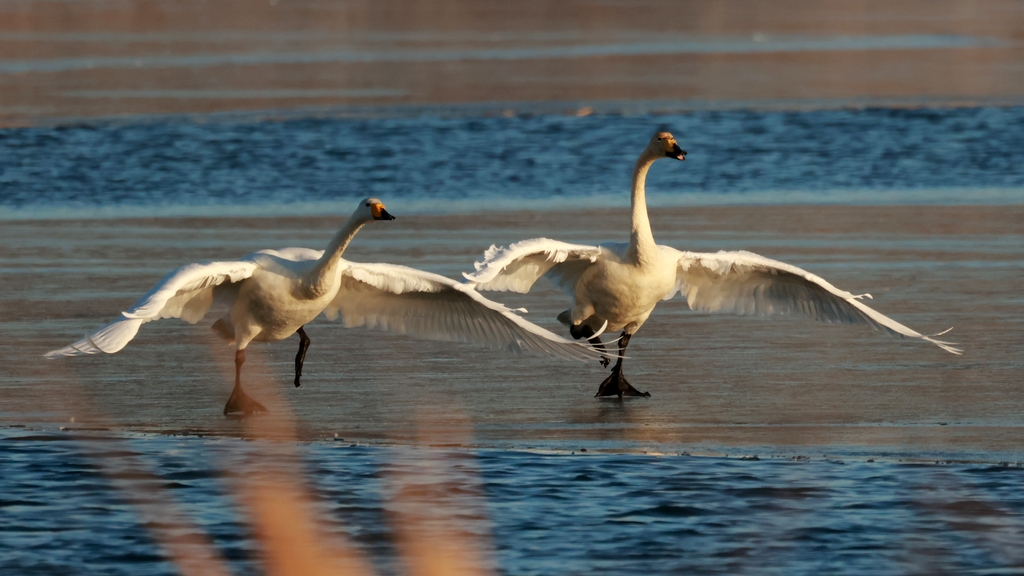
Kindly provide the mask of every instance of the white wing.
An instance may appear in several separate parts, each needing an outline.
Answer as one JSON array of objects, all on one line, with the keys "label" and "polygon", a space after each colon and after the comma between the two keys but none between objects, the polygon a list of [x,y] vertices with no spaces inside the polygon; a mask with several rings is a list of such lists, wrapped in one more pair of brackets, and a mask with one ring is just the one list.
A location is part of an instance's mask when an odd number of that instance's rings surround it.
[{"label": "white wing", "polygon": [[589,360],[601,357],[599,352],[561,337],[518,316],[504,306],[485,298],[469,286],[439,275],[398,265],[348,263],[342,272],[341,285],[338,295],[324,312],[331,321],[340,315],[346,327],[364,326],[434,340],[470,342],[514,352],[533,351],[570,359]]},{"label": "white wing", "polygon": [[478,290],[507,291],[526,293],[541,276],[545,276],[562,289],[570,294],[574,292],[576,283],[585,270],[596,261],[607,248],[602,246],[576,245],[544,238],[520,241],[505,248],[493,246],[485,252],[482,260],[474,264],[476,272],[463,274],[471,285]]},{"label": "white wing", "polygon": [[323,251],[306,248],[293,247],[278,250],[266,249],[246,256],[243,260],[252,260],[262,269],[290,278],[298,278],[307,272],[312,266],[323,255]]},{"label": "white wing", "polygon": [[799,314],[829,323],[866,324],[894,335],[920,339],[930,342],[953,354],[961,354],[962,350],[954,347],[952,343],[940,341],[921,334],[879,313],[859,301],[870,294],[857,295],[838,289],[823,279],[800,268],[744,251],[709,253],[682,252],[666,247],[660,247],[678,261],[676,289],[666,299],[673,297],[676,292],[683,292],[691,309],[709,312],[727,312],[758,315],[785,314]]},{"label": "white wing", "polygon": [[180,318],[194,324],[203,318],[214,302],[215,288],[226,283],[234,283],[248,278],[259,265],[252,260],[255,254],[240,261],[185,265],[170,273],[130,308],[122,313],[122,317],[91,335],[60,349],[44,354],[48,358],[100,353],[116,353],[134,338],[143,323],[164,318]]}]

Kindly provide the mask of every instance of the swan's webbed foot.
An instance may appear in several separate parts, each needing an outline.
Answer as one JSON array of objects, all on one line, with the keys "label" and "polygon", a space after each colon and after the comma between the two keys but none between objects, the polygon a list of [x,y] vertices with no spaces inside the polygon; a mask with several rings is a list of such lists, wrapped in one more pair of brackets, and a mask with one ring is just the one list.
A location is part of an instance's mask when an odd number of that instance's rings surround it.
[{"label": "swan's webbed foot", "polygon": [[238,349],[235,354],[235,362],[236,368],[234,388],[224,408],[224,415],[227,416],[232,413],[240,412],[247,415],[258,412],[269,412],[264,406],[244,393],[241,384],[241,368],[245,361],[245,349]]},{"label": "swan's webbed foot", "polygon": [[649,392],[641,392],[634,388],[623,375],[620,367],[616,366],[611,373],[601,384],[595,397],[617,396],[621,399],[623,396],[646,397],[650,397]]},{"label": "swan's webbed foot", "polygon": [[599,362],[603,368],[607,368],[608,367],[610,363],[610,359],[606,355],[599,360]]},{"label": "swan's webbed foot", "polygon": [[225,405],[224,410],[224,416],[234,413],[238,413],[249,414],[268,411],[262,404],[250,397],[242,390],[241,386],[236,385],[233,390],[231,395]]}]

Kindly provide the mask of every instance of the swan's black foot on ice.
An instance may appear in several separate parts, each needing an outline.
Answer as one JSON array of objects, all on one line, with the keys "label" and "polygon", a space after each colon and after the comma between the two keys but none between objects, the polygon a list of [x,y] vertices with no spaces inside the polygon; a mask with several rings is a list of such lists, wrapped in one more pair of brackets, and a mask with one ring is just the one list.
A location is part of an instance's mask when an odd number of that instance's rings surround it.
[{"label": "swan's black foot on ice", "polygon": [[617,396],[621,399],[623,396],[646,397],[650,397],[649,392],[640,392],[631,385],[618,369],[613,369],[612,373],[602,382],[595,397]]},{"label": "swan's black foot on ice", "polygon": [[238,385],[233,390],[231,395],[224,407],[224,416],[235,413],[251,414],[261,412],[269,412],[262,404],[248,396]]}]

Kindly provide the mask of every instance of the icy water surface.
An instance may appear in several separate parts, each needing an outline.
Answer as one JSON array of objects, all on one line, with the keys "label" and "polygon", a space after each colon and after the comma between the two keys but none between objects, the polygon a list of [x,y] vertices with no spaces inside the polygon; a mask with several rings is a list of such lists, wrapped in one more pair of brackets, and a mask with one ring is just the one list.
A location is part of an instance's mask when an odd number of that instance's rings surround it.
[{"label": "icy water surface", "polygon": [[[510,574],[739,573],[817,574],[1021,573],[1024,441],[1024,271],[1020,257],[1024,243],[1024,108],[853,110],[808,112],[704,112],[679,115],[527,115],[484,117],[413,115],[379,119],[231,117],[142,121],[0,131],[0,337],[5,357],[0,376],[0,562],[1,574],[154,574],[270,571],[281,549],[333,560],[364,572],[399,573],[429,550],[446,559]],[[541,235],[585,243],[628,239],[628,173],[652,131],[672,129],[689,152],[686,163],[662,161],[650,172],[651,222],[658,241],[688,251],[749,250],[811,270],[846,290],[873,293],[872,307],[929,334],[948,328],[966,353],[958,358],[929,345],[886,338],[861,327],[825,326],[790,318],[752,319],[691,313],[682,301],[663,302],[631,344],[627,373],[652,398],[621,402],[592,398],[605,372],[598,366],[502,355],[472,347],[417,341],[316,320],[302,388],[290,386],[296,339],[249,348],[245,385],[272,413],[240,422],[220,415],[233,375],[231,354],[202,323],[153,322],[118,355],[44,362],[41,355],[107,323],[170,270],[192,261],[232,259],[265,247],[324,246],[361,196],[379,195],[399,219],[368,227],[354,241],[345,258],[409,265],[456,278],[489,246]],[[542,284],[530,295],[494,295],[554,331],[566,296]]]},{"label": "icy water surface", "polygon": [[[349,544],[368,569],[379,574],[402,573],[403,562],[428,562],[408,541],[440,536],[451,541],[431,549],[439,556],[447,549],[460,550],[462,567],[473,565],[505,574],[746,573],[773,574],[932,574],[955,573],[1018,574],[1024,571],[1024,556],[1018,544],[1024,539],[1024,467],[993,464],[917,464],[871,460],[698,458],[679,455],[598,454],[356,446],[344,441],[299,444],[288,455],[272,442],[214,438],[119,435],[93,431],[45,432],[0,428],[0,514],[0,569],[6,574],[173,574],[191,562],[211,571],[225,565],[234,573],[262,573],[269,552],[254,536],[268,531],[258,503],[244,497],[267,469],[287,466],[320,531],[320,546]],[[341,563],[360,568],[360,562],[351,558]]]},{"label": "icy water surface", "polygon": [[212,214],[209,205],[218,205],[217,211],[267,215],[320,213],[335,209],[340,198],[356,199],[372,195],[435,212],[462,209],[555,205],[579,207],[627,204],[630,169],[653,132],[660,128],[671,129],[689,154],[683,166],[658,165],[649,175],[649,192],[653,205],[817,202],[821,203],[922,204],[1020,203],[1024,198],[1024,107],[926,110],[879,109],[800,112],[703,112],[681,115],[643,115],[601,114],[581,118],[553,115],[500,117],[320,118],[281,120],[167,121],[0,130],[0,217],[109,215]]}]

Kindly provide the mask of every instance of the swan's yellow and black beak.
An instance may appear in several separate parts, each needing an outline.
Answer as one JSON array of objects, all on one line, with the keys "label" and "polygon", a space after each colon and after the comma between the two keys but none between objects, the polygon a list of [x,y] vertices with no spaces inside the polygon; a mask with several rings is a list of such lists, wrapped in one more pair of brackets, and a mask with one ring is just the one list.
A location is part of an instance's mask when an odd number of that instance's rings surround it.
[{"label": "swan's yellow and black beak", "polygon": [[371,205],[371,214],[375,220],[393,220],[396,218],[394,216],[387,212],[383,204],[379,203],[375,203]]},{"label": "swan's yellow and black beak", "polygon": [[685,160],[686,151],[681,149],[673,135],[667,132],[660,132],[655,135],[655,137],[666,157],[673,158],[681,161]]},{"label": "swan's yellow and black beak", "polygon": [[666,156],[672,158],[682,161],[686,160],[685,159],[686,151],[681,149],[679,145],[675,141],[671,141],[671,145],[666,151]]}]

